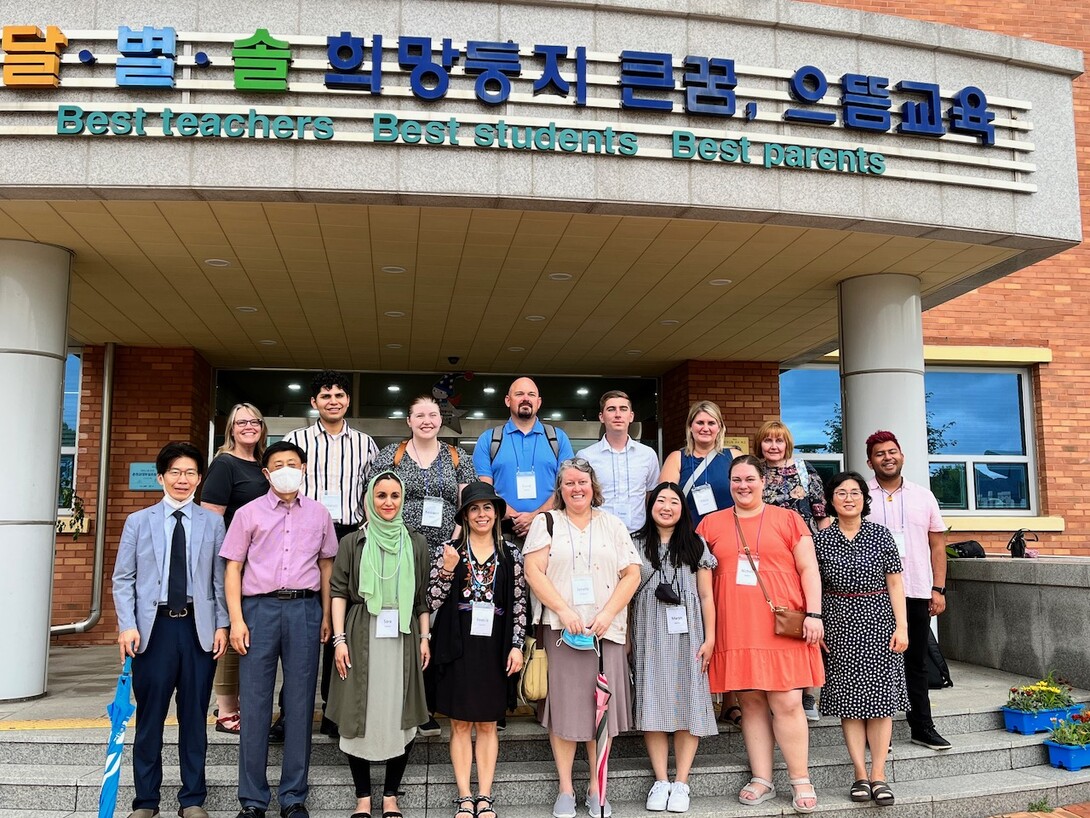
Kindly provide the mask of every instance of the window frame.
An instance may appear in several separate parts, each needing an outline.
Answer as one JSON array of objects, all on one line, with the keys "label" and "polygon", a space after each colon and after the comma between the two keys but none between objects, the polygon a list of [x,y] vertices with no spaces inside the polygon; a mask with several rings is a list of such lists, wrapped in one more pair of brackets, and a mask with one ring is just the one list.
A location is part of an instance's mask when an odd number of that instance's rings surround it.
[{"label": "window frame", "polygon": [[[70,456],[72,460],[72,491],[73,499],[76,494],[76,478],[78,466],[79,431],[79,421],[82,390],[82,380],[84,372],[83,361],[83,348],[69,346],[66,351],[64,366],[66,370],[69,356],[76,356],[79,360],[78,382],[75,389],[76,398],[76,408],[73,444],[69,446],[61,445],[59,451],[59,457],[57,466],[59,471],[65,457]],[[59,481],[58,486],[58,517],[70,517],[73,512],[72,503],[66,506],[60,505],[60,492],[62,487]],[[64,395],[71,393],[62,375],[61,429],[63,429],[64,417]]]}]

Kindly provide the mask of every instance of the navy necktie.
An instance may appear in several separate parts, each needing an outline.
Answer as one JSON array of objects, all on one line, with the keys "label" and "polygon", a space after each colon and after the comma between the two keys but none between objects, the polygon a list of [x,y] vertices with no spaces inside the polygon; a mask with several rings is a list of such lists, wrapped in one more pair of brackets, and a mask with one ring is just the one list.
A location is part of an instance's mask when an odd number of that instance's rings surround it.
[{"label": "navy necktie", "polygon": [[167,601],[168,609],[172,612],[181,612],[187,605],[187,575],[186,542],[182,510],[177,510],[173,512],[176,522],[173,532],[170,557]]}]

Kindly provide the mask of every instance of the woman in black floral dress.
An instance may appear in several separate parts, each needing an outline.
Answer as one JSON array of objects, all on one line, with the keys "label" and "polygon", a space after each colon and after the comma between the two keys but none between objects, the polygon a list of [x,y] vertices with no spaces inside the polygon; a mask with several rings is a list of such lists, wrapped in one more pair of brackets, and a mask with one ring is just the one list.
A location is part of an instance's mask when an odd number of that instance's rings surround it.
[{"label": "woman in black floral dress", "polygon": [[[446,544],[435,552],[429,588],[430,610],[440,612],[433,627],[432,661],[437,677],[437,710],[451,718],[450,752],[458,790],[457,813],[495,818],[491,792],[498,751],[497,722],[515,702],[515,682],[522,664],[528,602],[521,551],[502,540],[500,524],[507,507],[490,484],[478,481],[465,487],[457,516],[462,531],[458,541]],[[474,755],[472,733],[476,729],[476,754],[479,794],[474,799],[469,782]]]},{"label": "woman in black floral dress", "polygon": [[[855,770],[855,780],[849,791],[853,801],[874,800],[880,807],[894,804],[894,796],[886,781],[885,767],[892,730],[892,715],[908,706],[902,653],[909,643],[901,564],[893,538],[886,528],[865,519],[870,511],[870,495],[865,479],[854,472],[837,474],[826,487],[827,500],[835,518],[835,523],[813,537],[823,586],[822,606],[827,650],[825,655],[826,679],[821,698],[821,714],[840,717],[847,747]],[[866,766],[865,751],[870,745],[871,767]]]},{"label": "woman in black floral dress", "polygon": [[827,515],[824,485],[816,469],[804,461],[793,457],[793,438],[789,430],[782,422],[773,420],[762,425],[755,436],[755,448],[766,467],[766,479],[763,497],[764,503],[794,510],[801,515],[813,534],[831,524],[831,518]]}]

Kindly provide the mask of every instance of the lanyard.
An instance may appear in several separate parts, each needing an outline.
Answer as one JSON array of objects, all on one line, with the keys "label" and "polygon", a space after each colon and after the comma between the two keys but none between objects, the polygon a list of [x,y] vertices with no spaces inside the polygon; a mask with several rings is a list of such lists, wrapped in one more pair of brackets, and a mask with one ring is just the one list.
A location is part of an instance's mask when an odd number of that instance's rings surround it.
[{"label": "lanyard", "polygon": [[[519,454],[519,450],[521,447],[523,455],[525,454],[524,448],[527,436],[522,434],[522,442],[520,447],[513,447],[513,451],[516,462],[516,472],[521,474],[522,470]],[[530,467],[529,471],[534,471],[534,466],[536,459],[536,450],[540,434],[533,433],[534,443],[530,460]]]},{"label": "lanyard", "polygon": [[[587,571],[591,571],[592,566],[593,532],[592,528],[594,519],[592,511],[590,520],[586,529],[588,538]],[[573,528],[566,512],[565,511],[564,516],[568,528],[573,557],[572,566],[574,571],[576,560],[576,554],[575,537]]]},{"label": "lanyard", "polygon": [[[469,571],[471,584],[476,589],[486,589],[489,583],[481,582],[481,576],[484,572],[478,573],[476,566],[476,559],[473,554],[471,546],[467,539],[466,548],[466,563]],[[485,561],[481,569],[487,568],[489,561],[493,561],[493,569],[491,583],[491,595],[490,600],[495,600],[496,587],[498,579],[498,555],[496,551]]]},{"label": "lanyard", "polygon": [[376,576],[381,583],[394,578],[396,587],[396,580],[400,572],[402,560],[404,552],[404,530],[399,535],[399,546],[397,560],[394,572],[387,576],[383,576],[381,572],[381,567],[385,561],[386,552],[380,549],[380,566],[376,568]]},{"label": "lanyard", "polygon": [[[878,489],[885,495],[887,503],[892,501],[894,494],[900,494],[900,526],[899,533],[905,533],[905,517],[904,494],[904,485],[903,481],[901,486],[893,492],[886,492],[879,483]],[[882,503],[883,515],[883,524],[889,529],[886,503]]]},{"label": "lanyard", "polygon": [[[629,452],[627,445],[621,453],[616,452],[606,443],[609,450],[613,476],[613,499],[616,503],[617,512],[620,512],[628,500],[631,494]],[[616,459],[618,455],[623,456],[624,462],[625,487],[624,494],[621,496],[618,479]],[[628,523],[628,508],[623,509],[625,522]]]},{"label": "lanyard", "polygon": [[[424,481],[424,498],[431,496],[429,491],[430,473],[433,468],[439,463],[442,447],[437,450],[436,456],[427,468],[421,468],[419,460],[419,452],[413,441],[409,441],[416,456],[414,459],[419,471],[422,473]],[[440,493],[442,490],[442,470],[440,465],[439,473]]]},{"label": "lanyard", "polygon": [[[755,556],[759,557],[759,546],[765,513],[767,506],[763,504],[758,527],[757,536],[755,541],[754,552]],[[734,515],[740,531],[740,518],[737,513],[737,509],[734,509]],[[736,542],[736,550],[740,544]]]}]

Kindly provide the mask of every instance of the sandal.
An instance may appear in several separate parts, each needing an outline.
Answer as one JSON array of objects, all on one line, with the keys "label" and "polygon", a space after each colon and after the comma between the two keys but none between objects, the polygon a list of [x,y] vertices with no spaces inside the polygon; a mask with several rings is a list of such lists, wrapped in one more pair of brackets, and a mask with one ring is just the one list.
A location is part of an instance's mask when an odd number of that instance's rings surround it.
[{"label": "sandal", "polygon": [[233,714],[216,718],[215,730],[222,733],[239,734],[241,721],[239,713]]},{"label": "sandal", "polygon": [[871,800],[872,796],[872,786],[870,781],[865,779],[861,779],[852,783],[849,791],[850,799],[854,802],[865,802]]},{"label": "sandal", "polygon": [[[742,787],[738,795],[738,801],[742,804],[750,806],[758,805],[775,797],[776,793],[773,783],[769,780],[753,776],[747,784]],[[762,786],[767,788],[766,792],[759,794],[755,786]],[[741,794],[745,792],[751,793],[757,797],[752,798],[746,798]]]},{"label": "sandal", "polygon": [[[486,814],[490,814],[495,818],[496,813],[493,807],[494,800],[492,796],[488,795],[480,794],[475,799],[476,816],[480,816]],[[483,809],[478,806],[483,802],[485,805]]]},{"label": "sandal", "polygon": [[[466,814],[470,816],[476,815],[475,808],[475,798],[471,795],[457,797],[450,802],[458,807],[454,815]],[[469,808],[462,806],[465,802],[469,802]]]},{"label": "sandal", "polygon": [[371,814],[368,812],[354,812],[349,818],[372,818]]},{"label": "sandal", "polygon": [[[720,721],[727,721],[737,727],[741,727],[742,711],[738,705],[733,705],[720,711]],[[736,711],[737,711],[737,715],[731,715]]]},{"label": "sandal", "polygon": [[895,802],[895,797],[893,792],[886,781],[873,781],[871,785],[873,801],[880,806],[892,806]]},{"label": "sandal", "polygon": [[[382,818],[404,818],[403,814],[398,810],[388,811],[384,810],[382,813]],[[388,792],[383,792],[383,801],[387,798],[397,798],[402,795],[404,795],[404,791]]]},{"label": "sandal", "polygon": [[[799,779],[790,779],[790,783],[793,788],[805,787],[809,787],[809,793],[794,791],[792,798],[792,805],[795,812],[804,814],[813,812],[816,808],[817,796],[816,792],[809,778],[801,778]],[[800,803],[803,799],[813,799],[815,804],[807,806]]]}]

